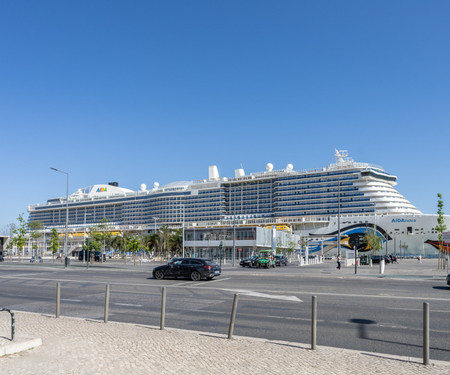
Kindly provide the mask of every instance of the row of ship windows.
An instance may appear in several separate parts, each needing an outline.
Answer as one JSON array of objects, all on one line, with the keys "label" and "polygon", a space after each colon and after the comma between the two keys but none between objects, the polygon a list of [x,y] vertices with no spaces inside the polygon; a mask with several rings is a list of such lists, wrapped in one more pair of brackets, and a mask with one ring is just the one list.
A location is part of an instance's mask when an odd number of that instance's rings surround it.
[{"label": "row of ship windows", "polygon": [[297,197],[294,199],[278,199],[274,202],[280,204],[287,204],[283,202],[290,202],[293,204],[297,204],[297,202],[304,204],[308,202],[313,202],[317,201],[325,203],[336,202],[347,202],[366,201],[370,201],[370,198],[362,197],[347,197],[339,199],[321,199],[320,197],[316,197],[312,196],[314,197],[302,197],[304,198]]},{"label": "row of ship windows", "polygon": [[330,185],[327,186],[339,186],[339,184],[342,186],[348,185],[352,185],[353,181],[358,179],[358,176],[350,176],[344,179],[326,178],[311,178],[307,180],[292,179],[288,181],[279,182],[275,185],[280,186],[291,186],[295,185],[300,186],[308,184],[322,184],[326,183]]},{"label": "row of ship windows", "polygon": [[334,172],[326,172],[314,174],[314,177],[309,174],[301,175],[297,175],[285,177],[282,177],[277,180],[281,181],[285,181],[295,179],[308,179],[322,177],[330,177],[341,176],[346,174],[349,176],[346,178],[358,178],[358,172],[356,171],[352,172],[346,171],[338,171]]},{"label": "row of ship windows", "polygon": [[[300,196],[296,196],[291,194],[283,194],[278,197],[275,198],[275,200],[285,200],[294,198],[297,199],[316,199],[333,198],[338,199],[340,198],[341,200],[350,197],[357,197],[364,196],[364,193],[360,192],[352,193],[348,193],[342,194],[339,196],[338,194],[334,195],[327,194],[325,195],[318,195],[317,192],[313,192],[309,193],[305,193]],[[311,194],[315,194],[316,195],[311,195]]]},{"label": "row of ship windows", "polygon": [[[323,203],[316,203],[318,204],[300,205],[298,206],[300,207],[296,207],[292,205],[279,205],[278,204],[277,209],[282,210],[288,210],[293,209],[291,210],[313,209],[338,209],[338,205],[326,205]],[[369,204],[354,203],[356,204],[342,204],[341,203],[340,208],[358,207],[373,207],[373,204],[367,203]]]},{"label": "row of ship windows", "polygon": [[312,188],[297,190],[299,189],[283,189],[276,192],[275,195],[279,196],[280,195],[291,195],[310,194],[312,193],[317,194],[317,193],[333,195],[346,194],[344,193],[356,191],[359,189],[356,187],[348,188],[339,190],[335,189],[326,189],[322,187],[321,187],[317,189],[310,189]]},{"label": "row of ship windows", "polygon": [[[283,216],[295,216],[324,215],[324,216],[331,215],[337,215],[339,211],[335,210],[314,210],[306,211],[307,210],[299,212],[293,211],[282,211],[278,214],[280,214]],[[369,213],[373,213],[373,209],[359,209],[355,210],[351,209],[353,210],[343,210],[339,213],[344,214],[352,214]]]}]

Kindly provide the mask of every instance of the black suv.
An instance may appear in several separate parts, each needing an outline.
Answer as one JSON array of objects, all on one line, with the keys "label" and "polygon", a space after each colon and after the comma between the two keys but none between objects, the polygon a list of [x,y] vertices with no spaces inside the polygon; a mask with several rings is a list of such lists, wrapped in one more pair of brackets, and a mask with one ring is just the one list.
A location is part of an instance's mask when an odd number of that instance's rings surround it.
[{"label": "black suv", "polygon": [[256,267],[258,263],[258,256],[252,256],[252,257],[244,259],[243,258],[240,262],[240,266],[245,267]]},{"label": "black suv", "polygon": [[198,281],[204,278],[211,280],[212,278],[221,274],[221,270],[218,264],[210,259],[194,258],[179,258],[174,261],[172,261],[165,265],[159,266],[154,268],[152,274],[155,279],[172,278],[189,278],[194,281]]},{"label": "black suv", "polygon": [[275,262],[276,266],[280,266],[282,265],[287,266],[287,258],[283,255],[275,255]]}]

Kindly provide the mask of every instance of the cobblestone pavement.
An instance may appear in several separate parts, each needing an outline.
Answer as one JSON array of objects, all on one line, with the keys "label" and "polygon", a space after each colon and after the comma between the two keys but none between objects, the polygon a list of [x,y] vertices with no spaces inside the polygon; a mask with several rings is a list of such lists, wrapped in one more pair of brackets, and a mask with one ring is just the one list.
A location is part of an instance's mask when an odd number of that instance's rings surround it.
[{"label": "cobblestone pavement", "polygon": [[[226,336],[173,329],[160,330],[156,327],[110,322],[106,324],[102,322],[71,318],[57,318],[30,313],[16,312],[16,337],[42,338],[43,345],[34,349],[0,358],[0,373],[20,375],[93,374],[97,375],[146,374],[240,374],[244,373],[257,374],[365,374],[450,374],[450,362],[431,361],[431,365],[425,366],[421,364],[421,359],[417,359],[318,346],[316,351],[309,350],[309,345],[242,337],[235,337],[229,341]],[[5,344],[10,336],[10,320],[1,318],[0,323],[0,346]]]}]

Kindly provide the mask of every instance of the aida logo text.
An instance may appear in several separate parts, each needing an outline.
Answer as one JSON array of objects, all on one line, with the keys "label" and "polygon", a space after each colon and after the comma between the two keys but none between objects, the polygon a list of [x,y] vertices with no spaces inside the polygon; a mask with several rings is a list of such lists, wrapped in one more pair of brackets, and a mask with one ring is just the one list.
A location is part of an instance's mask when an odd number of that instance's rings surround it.
[{"label": "aida logo text", "polygon": [[392,222],[394,223],[409,222],[407,223],[416,222],[416,219],[410,219],[399,218],[395,219],[392,219]]},{"label": "aida logo text", "polygon": [[106,192],[107,191],[107,187],[100,187],[95,191],[98,192]]}]

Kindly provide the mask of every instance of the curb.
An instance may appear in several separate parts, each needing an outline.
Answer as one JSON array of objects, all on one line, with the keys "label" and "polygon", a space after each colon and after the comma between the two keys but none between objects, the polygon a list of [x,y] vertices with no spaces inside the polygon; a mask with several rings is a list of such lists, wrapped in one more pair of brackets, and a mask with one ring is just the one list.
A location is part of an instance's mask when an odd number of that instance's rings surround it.
[{"label": "curb", "polygon": [[0,344],[0,357],[7,355],[14,354],[31,349],[35,348],[42,345],[42,341],[41,338],[30,339],[28,338],[20,338],[5,344]]}]

